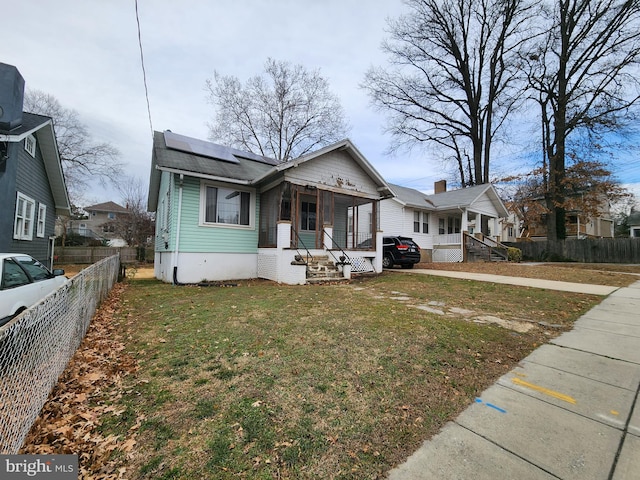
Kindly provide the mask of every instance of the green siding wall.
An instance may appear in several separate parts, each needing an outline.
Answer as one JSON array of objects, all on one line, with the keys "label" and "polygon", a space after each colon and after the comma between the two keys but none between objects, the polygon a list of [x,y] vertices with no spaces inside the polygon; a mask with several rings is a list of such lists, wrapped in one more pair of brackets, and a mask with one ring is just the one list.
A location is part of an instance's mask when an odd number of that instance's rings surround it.
[{"label": "green siding wall", "polygon": [[[218,227],[204,226],[199,226],[200,192],[200,179],[185,176],[183,185],[182,208],[179,251],[192,253],[203,252],[230,253],[257,253],[258,239],[258,222],[259,202],[257,192],[251,191],[255,202],[254,221],[251,228]],[[171,198],[172,207],[169,214],[170,242],[169,249],[164,249],[164,244],[158,240],[159,236],[156,231],[156,250],[161,251],[172,251],[175,247],[177,231],[178,209],[180,187],[176,184],[172,187]],[[163,171],[160,190],[159,205],[169,186],[170,180],[170,175]]]}]

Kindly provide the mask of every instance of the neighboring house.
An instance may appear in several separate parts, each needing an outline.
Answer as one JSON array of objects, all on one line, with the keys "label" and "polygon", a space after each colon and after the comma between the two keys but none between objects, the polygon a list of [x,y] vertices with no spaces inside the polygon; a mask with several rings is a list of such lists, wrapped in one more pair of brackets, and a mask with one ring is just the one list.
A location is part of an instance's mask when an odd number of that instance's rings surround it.
[{"label": "neighboring house", "polygon": [[427,195],[417,190],[397,185],[389,185],[396,197],[381,201],[381,227],[385,235],[401,235],[411,237],[422,249],[423,261],[444,262],[460,262],[466,259],[465,245],[463,234],[465,232],[481,240],[492,244],[501,241],[502,231],[501,220],[507,217],[508,213],[494,186],[490,184],[480,185],[451,191],[447,191],[445,180],[435,183],[435,194]]},{"label": "neighboring house", "polygon": [[[613,238],[615,233],[615,221],[612,216],[610,208],[610,201],[603,196],[598,203],[597,208],[597,215],[589,216],[580,211],[566,211],[566,238],[576,238],[580,239],[589,238]],[[513,212],[519,220],[522,227],[520,234],[517,238],[517,241],[547,241],[547,236],[546,215],[540,215],[537,221],[526,221],[521,214],[517,211]],[[542,203],[544,199],[538,200]]]},{"label": "neighboring house", "polygon": [[23,112],[24,80],[15,66],[0,63],[0,206],[0,252],[29,254],[45,265],[53,266],[54,230],[57,215],[70,215],[70,206],[57,145],[52,119],[44,116]]},{"label": "neighboring house", "polygon": [[627,222],[629,229],[629,238],[640,238],[640,211],[633,211],[633,209],[628,217]]},{"label": "neighboring house", "polygon": [[349,278],[351,271],[382,271],[382,242],[377,220],[380,200],[392,196],[389,186],[348,139],[286,163],[278,163],[272,159],[165,131],[155,132],[148,203],[148,210],[156,213],[155,276],[163,281],[177,283],[257,278],[265,278],[288,284],[305,284],[313,274],[312,270],[324,270],[325,266],[317,263],[317,257],[326,256],[330,264],[337,267],[341,276]]},{"label": "neighboring house", "polygon": [[70,228],[72,232],[85,237],[107,241],[109,245],[115,247],[126,246],[126,242],[117,232],[117,223],[122,217],[130,215],[130,211],[126,208],[114,202],[111,201],[90,206],[83,208],[87,215],[87,219],[73,220],[70,224]]}]

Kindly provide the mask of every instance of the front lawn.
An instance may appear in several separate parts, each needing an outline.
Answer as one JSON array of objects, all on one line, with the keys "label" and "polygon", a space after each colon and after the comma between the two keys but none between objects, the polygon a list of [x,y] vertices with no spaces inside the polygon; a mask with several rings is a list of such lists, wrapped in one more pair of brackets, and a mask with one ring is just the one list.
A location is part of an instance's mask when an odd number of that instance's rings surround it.
[{"label": "front lawn", "polygon": [[112,388],[90,393],[88,401],[104,412],[97,427],[102,437],[136,440],[127,453],[116,447],[109,457],[126,471],[125,478],[169,479],[294,478],[353,479],[382,478],[470,403],[481,392],[536,347],[567,328],[583,313],[601,300],[597,297],[420,275],[387,273],[342,284],[318,286],[285,286],[263,281],[240,282],[234,287],[176,287],[151,280],[131,279],[109,320],[126,345],[120,356],[134,357],[140,370]]}]

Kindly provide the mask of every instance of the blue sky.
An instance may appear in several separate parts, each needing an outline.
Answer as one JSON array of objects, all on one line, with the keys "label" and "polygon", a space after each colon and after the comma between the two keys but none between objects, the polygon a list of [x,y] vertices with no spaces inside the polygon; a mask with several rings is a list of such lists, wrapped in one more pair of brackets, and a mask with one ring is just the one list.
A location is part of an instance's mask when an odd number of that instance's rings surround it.
[{"label": "blue sky", "polygon": [[[212,107],[206,101],[205,82],[215,70],[224,75],[235,75],[242,81],[261,72],[267,57],[303,64],[307,69],[319,69],[341,101],[351,128],[349,137],[370,162],[389,182],[431,192],[435,181],[449,176],[448,170],[427,151],[389,156],[385,154],[390,139],[383,134],[384,116],[370,108],[368,95],[359,87],[369,66],[386,64],[379,46],[385,37],[386,19],[396,17],[407,10],[400,0],[184,0],[138,0],[138,6],[153,128],[205,139],[208,135],[207,123],[213,116]],[[76,110],[96,140],[109,142],[119,149],[128,175],[148,180],[151,157],[151,137],[140,58],[134,0],[22,0],[18,2],[3,2],[3,45],[0,62],[15,65],[24,77],[27,88],[41,90],[56,97],[64,107]],[[496,169],[510,170],[529,146],[519,144],[497,153],[494,162]],[[97,187],[85,196],[87,204],[117,199],[115,192]],[[630,182],[640,177],[640,161],[634,154],[620,178]]]}]

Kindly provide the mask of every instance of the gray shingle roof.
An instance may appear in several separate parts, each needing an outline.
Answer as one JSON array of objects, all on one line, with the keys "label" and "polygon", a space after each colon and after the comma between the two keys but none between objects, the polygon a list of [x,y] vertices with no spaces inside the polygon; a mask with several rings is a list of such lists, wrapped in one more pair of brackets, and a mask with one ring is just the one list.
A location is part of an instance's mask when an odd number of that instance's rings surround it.
[{"label": "gray shingle roof", "polygon": [[9,135],[13,137],[21,138],[23,134],[31,133],[50,121],[52,121],[50,117],[29,113],[23,111],[22,118],[22,124],[9,131],[0,129],[0,134],[5,135]]},{"label": "gray shingle roof", "polygon": [[[262,175],[273,168],[277,164],[276,160],[247,153],[232,148],[219,145],[217,147],[220,152],[220,158],[208,157],[170,148],[166,146],[164,134],[160,132],[154,132],[154,159],[157,166],[179,170],[191,173],[197,176],[198,174],[223,178],[231,180],[250,181]],[[225,160],[229,156],[238,159],[237,163],[230,162]]]},{"label": "gray shingle roof", "polygon": [[[148,207],[152,212],[156,208],[160,177],[160,169],[171,170],[203,178],[216,178],[238,183],[248,183],[276,169],[277,162],[273,159],[263,157],[220,145],[216,145],[215,150],[219,152],[220,158],[196,154],[185,151],[167,147],[164,133],[155,131],[154,139],[148,203]],[[232,163],[228,158],[234,158]]]},{"label": "gray shingle roof", "polygon": [[[474,203],[479,197],[489,191],[494,191],[492,184],[486,184],[480,185],[428,195],[414,189],[393,184],[389,185],[400,201],[411,207],[434,210],[443,210],[460,207],[468,207]],[[497,195],[492,195],[493,199],[502,205],[502,202]],[[504,214],[507,215],[505,208]]]},{"label": "gray shingle roof", "polygon": [[110,212],[118,213],[131,213],[126,208],[112,201],[101,203],[85,207],[84,210],[87,211]]}]

